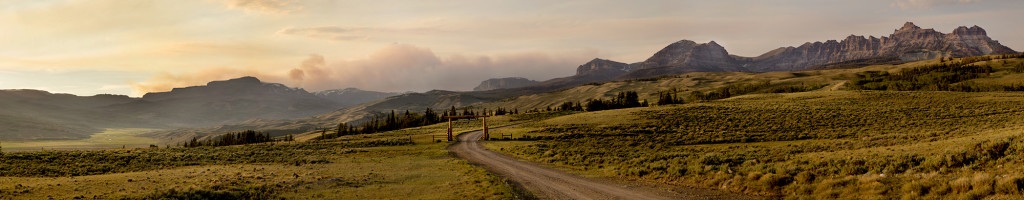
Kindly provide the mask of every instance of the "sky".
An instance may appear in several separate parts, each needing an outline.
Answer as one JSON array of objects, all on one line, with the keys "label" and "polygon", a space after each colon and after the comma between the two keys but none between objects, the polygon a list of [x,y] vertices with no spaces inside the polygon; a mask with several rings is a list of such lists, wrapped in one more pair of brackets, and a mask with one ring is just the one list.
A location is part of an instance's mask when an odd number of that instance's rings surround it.
[{"label": "sky", "polygon": [[543,80],[573,75],[576,67],[594,58],[603,58],[627,63],[640,62],[670,43],[686,39],[700,43],[716,41],[733,54],[752,57],[776,48],[816,41],[839,40],[851,35],[887,36],[906,22],[948,33],[957,27],[978,25],[986,29],[990,37],[1017,51],[1024,50],[1024,27],[1017,22],[1024,7],[1024,2],[1013,0],[883,0],[839,1],[805,0],[751,1],[727,0],[713,1],[515,0],[425,1],[265,0],[0,0],[0,89],[36,89],[80,95],[119,94],[134,96],[244,76],[255,76],[262,80],[315,91],[353,87],[369,90],[397,92],[439,89],[465,91],[490,78],[515,77]]}]

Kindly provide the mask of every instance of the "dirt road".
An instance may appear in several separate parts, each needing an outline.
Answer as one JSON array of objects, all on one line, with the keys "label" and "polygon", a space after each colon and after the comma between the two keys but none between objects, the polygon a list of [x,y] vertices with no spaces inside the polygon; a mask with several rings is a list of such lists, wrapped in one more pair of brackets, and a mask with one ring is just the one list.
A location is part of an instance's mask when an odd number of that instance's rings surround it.
[{"label": "dirt road", "polygon": [[483,147],[478,139],[482,137],[482,130],[458,135],[458,142],[450,148],[456,155],[471,162],[482,166],[492,172],[509,179],[519,184],[539,198],[544,199],[683,199],[757,199],[747,196],[725,193],[713,190],[644,185],[636,183],[623,183],[610,180],[587,178],[546,167],[539,164],[526,161],[521,161],[516,158],[503,154],[491,151]]}]

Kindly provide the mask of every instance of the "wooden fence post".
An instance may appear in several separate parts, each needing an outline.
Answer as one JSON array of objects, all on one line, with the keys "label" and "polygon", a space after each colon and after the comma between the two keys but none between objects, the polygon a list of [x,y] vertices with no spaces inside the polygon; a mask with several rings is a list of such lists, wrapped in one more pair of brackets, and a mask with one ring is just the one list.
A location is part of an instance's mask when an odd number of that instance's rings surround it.
[{"label": "wooden fence post", "polygon": [[448,141],[453,141],[452,124],[452,119],[450,118],[448,118],[448,129],[447,131]]}]

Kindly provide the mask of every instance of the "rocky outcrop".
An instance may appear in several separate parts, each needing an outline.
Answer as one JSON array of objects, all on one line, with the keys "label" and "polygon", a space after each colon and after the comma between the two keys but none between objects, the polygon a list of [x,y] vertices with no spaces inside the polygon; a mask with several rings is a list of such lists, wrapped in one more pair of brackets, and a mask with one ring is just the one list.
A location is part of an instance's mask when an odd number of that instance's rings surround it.
[{"label": "rocky outcrop", "polygon": [[633,70],[633,66],[628,64],[614,61],[596,58],[580,66],[577,69],[576,75],[583,75],[599,73],[601,74],[608,73],[616,73],[621,74]]},{"label": "rocky outcrop", "polygon": [[978,26],[957,28],[952,33],[944,34],[933,29],[923,29],[908,21],[903,26],[887,37],[877,38],[873,36],[868,37],[851,35],[841,41],[830,40],[825,42],[806,43],[798,47],[787,47],[774,50],[754,58],[741,59],[749,70],[758,72],[803,70],[828,66],[833,64],[854,61],[891,62],[906,62],[947,57],[959,57],[1016,53],[1015,51],[1002,45],[988,37],[984,29]]},{"label": "rocky outcrop", "polygon": [[484,91],[497,89],[514,88],[527,86],[532,85],[539,82],[520,77],[510,77],[506,78],[496,78],[490,79],[483,81],[477,86],[472,91]]},{"label": "rocky outcrop", "polygon": [[978,26],[960,27],[947,34],[930,29],[923,29],[908,21],[901,28],[894,30],[892,35],[880,37],[851,35],[840,41],[830,40],[823,42],[809,42],[796,47],[784,47],[773,50],[756,57],[744,57],[731,55],[722,47],[713,41],[701,44],[686,39],[669,45],[638,65],[635,70],[616,79],[632,79],[695,72],[750,71],[757,72],[780,71],[789,71],[888,63],[899,63],[947,57],[959,57],[1016,53],[1015,51],[988,37],[986,31]]},{"label": "rocky outcrop", "polygon": [[687,40],[682,40],[671,44],[662,49],[646,60],[638,64],[636,70],[618,77],[618,79],[627,79],[653,77],[663,75],[678,74],[692,72],[713,72],[736,71],[746,71],[734,56],[729,55],[725,48],[713,41],[706,43],[698,43]]},{"label": "rocky outcrop", "polygon": [[682,40],[669,45],[656,53],[651,57],[640,64],[638,69],[646,69],[664,67],[677,68],[681,71],[742,71],[743,69],[728,53],[725,48],[713,41],[706,43],[699,44],[688,40]]}]

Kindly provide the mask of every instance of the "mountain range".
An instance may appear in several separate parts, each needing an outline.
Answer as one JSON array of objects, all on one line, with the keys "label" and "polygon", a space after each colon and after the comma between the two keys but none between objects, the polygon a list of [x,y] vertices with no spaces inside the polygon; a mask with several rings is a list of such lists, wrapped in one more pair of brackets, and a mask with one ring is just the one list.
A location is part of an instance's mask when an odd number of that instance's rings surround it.
[{"label": "mountain range", "polygon": [[743,71],[756,72],[791,71],[840,67],[853,67],[884,63],[901,63],[945,57],[961,57],[985,55],[1012,54],[1017,52],[988,37],[985,30],[977,26],[968,27],[962,26],[957,28],[950,33],[944,34],[933,29],[923,29],[908,21],[888,37],[868,37],[851,35],[841,41],[831,40],[824,42],[808,42],[796,47],[781,47],[756,57],[746,57],[731,55],[724,48],[713,41],[700,44],[687,40],[678,41],[665,47],[646,60],[638,64],[635,70],[618,78],[619,79],[643,78],[661,75],[692,72]]},{"label": "mountain range", "polygon": [[[253,129],[279,135],[304,132],[322,127],[331,127],[340,122],[357,123],[388,111],[405,111],[420,112],[427,108],[445,109],[563,90],[586,84],[620,80],[641,79],[695,72],[756,72],[789,71],[862,66],[883,63],[900,63],[944,57],[957,57],[1017,53],[988,37],[984,29],[977,27],[960,27],[947,34],[930,29],[923,29],[908,22],[887,37],[850,36],[840,41],[809,42],[797,47],[782,47],[755,57],[744,57],[729,54],[725,48],[713,41],[702,43],[685,40],[671,43],[642,62],[626,63],[596,58],[577,67],[575,75],[538,82],[522,78],[491,79],[483,82],[472,91],[462,92],[437,90],[421,93],[391,93],[364,91],[352,88],[311,93],[299,88],[291,88],[275,83],[264,83],[253,77],[211,82],[207,85],[175,89],[168,92],[146,94],[141,98],[109,95],[105,96],[81,97],[34,91],[7,90],[0,92],[0,99],[5,107],[20,107],[11,111],[0,111],[0,123],[9,124],[0,135],[10,135],[12,127],[19,127],[17,133],[33,130],[51,133],[56,137],[62,133],[96,131],[97,127],[111,127],[142,126],[174,129],[151,133],[147,135],[177,143],[195,137],[207,137],[226,132]],[[17,113],[30,113],[37,110],[50,114],[16,117]],[[39,96],[55,99],[46,101],[26,100],[27,96]],[[53,127],[29,127],[30,124],[58,124]],[[63,134],[69,137],[81,137],[88,134]],[[72,106],[68,102],[90,102]],[[89,126],[84,124],[99,124],[102,126]],[[100,118],[75,116],[101,116]]]},{"label": "mountain range", "polygon": [[930,29],[922,29],[909,22],[890,36],[879,38],[870,37],[863,41],[851,36],[841,42],[832,41],[807,43],[798,47],[785,47],[774,50],[757,57],[749,58],[729,54],[724,48],[715,42],[699,43],[683,40],[670,44],[642,62],[626,63],[597,58],[577,67],[575,75],[542,81],[525,86],[480,91],[460,92],[438,90],[422,93],[412,93],[389,97],[381,100],[304,118],[284,120],[259,120],[213,127],[193,129],[183,129],[159,132],[150,135],[164,140],[180,141],[196,136],[210,136],[229,131],[256,129],[278,134],[294,133],[308,131],[321,127],[329,127],[340,122],[358,123],[389,111],[406,111],[419,112],[427,108],[440,109],[471,106],[479,103],[499,101],[521,96],[533,95],[567,89],[586,84],[618,80],[641,79],[695,72],[753,72],[788,71],[843,67],[851,67],[882,63],[901,63],[941,57],[953,57],[1016,53],[1012,50],[987,37],[983,29],[979,27],[961,27],[949,34],[943,34]]},{"label": "mountain range", "polygon": [[242,77],[235,79],[209,82],[207,85],[178,88],[165,92],[149,93],[140,98],[133,98],[122,95],[109,95],[79,96],[67,94],[53,94],[45,91],[33,90],[0,90],[0,123],[0,138],[7,140],[70,139],[81,139],[107,128],[178,128],[210,126],[242,122],[256,119],[273,120],[296,118],[326,113],[349,106],[377,100],[399,94],[381,92],[365,91],[352,88],[311,93],[299,88],[292,88],[276,83],[265,83],[254,77]]}]

